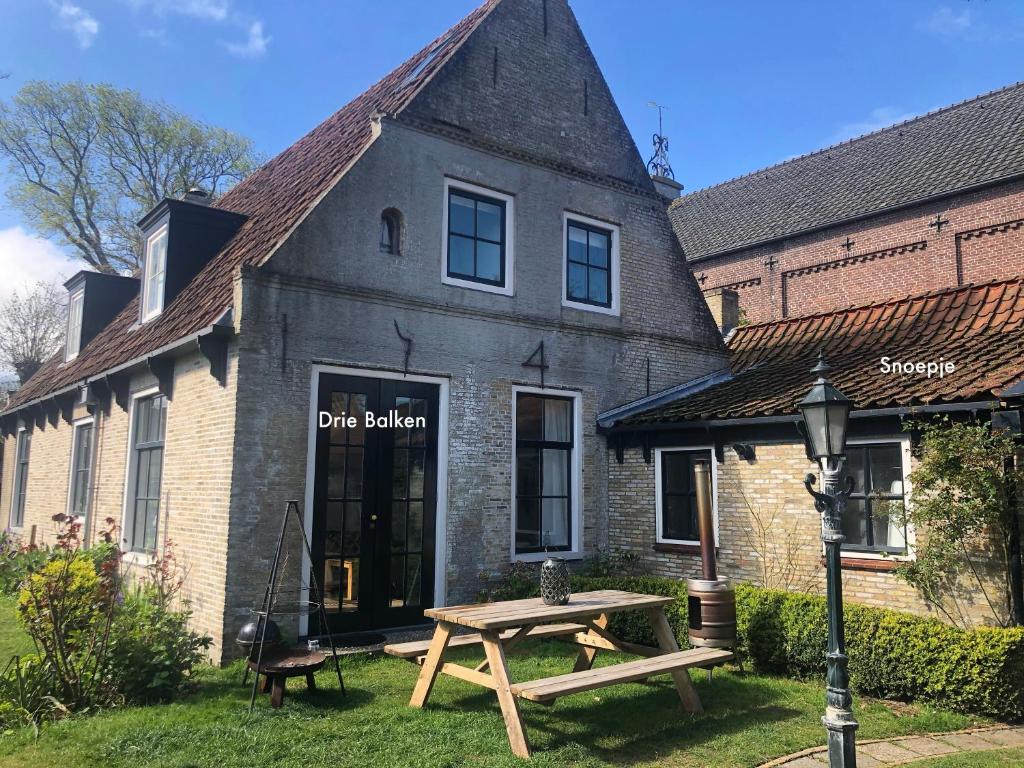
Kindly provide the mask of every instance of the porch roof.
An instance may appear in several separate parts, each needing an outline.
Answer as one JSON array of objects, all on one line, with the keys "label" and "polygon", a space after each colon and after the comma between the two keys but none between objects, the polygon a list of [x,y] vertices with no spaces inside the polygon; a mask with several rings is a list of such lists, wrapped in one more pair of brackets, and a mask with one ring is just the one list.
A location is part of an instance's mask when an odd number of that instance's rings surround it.
[{"label": "porch roof", "polygon": [[[626,429],[661,424],[792,415],[815,378],[810,371],[820,350],[833,369],[829,379],[855,403],[855,409],[909,408],[995,400],[1016,396],[1024,377],[1024,277],[982,283],[836,311],[741,327],[728,339],[732,371],[608,411],[597,418],[602,427]],[[891,363],[953,363],[955,370],[939,375],[882,373],[882,357],[888,357]]]}]

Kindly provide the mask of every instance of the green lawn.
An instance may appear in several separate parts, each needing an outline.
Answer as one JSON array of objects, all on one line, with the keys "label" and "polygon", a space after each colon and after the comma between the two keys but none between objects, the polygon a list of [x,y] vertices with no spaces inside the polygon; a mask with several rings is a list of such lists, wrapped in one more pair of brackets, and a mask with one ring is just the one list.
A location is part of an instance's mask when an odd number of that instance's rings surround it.
[{"label": "green lawn", "polygon": [[908,764],[914,768],[1017,768],[1024,764],[1024,748],[1010,748],[974,753],[967,753],[918,761]]},{"label": "green lawn", "polygon": [[[174,704],[85,715],[46,726],[37,740],[28,729],[0,737],[0,766],[121,767],[197,768],[347,766],[413,767],[456,766],[493,767],[523,765],[509,753],[502,717],[492,693],[451,678],[440,678],[428,708],[420,712],[406,706],[418,668],[388,657],[360,657],[344,661],[348,696],[342,698],[329,671],[317,675],[322,691],[309,695],[298,681],[282,710],[272,711],[262,695],[255,715],[247,716],[248,689],[240,686],[240,668],[203,671],[200,691]],[[702,672],[693,675],[708,713],[696,719],[683,715],[668,677],[647,685],[626,685],[562,699],[553,708],[523,702],[524,719],[535,750],[535,766],[682,766],[688,768],[751,765],[822,742],[823,685],[718,670],[710,683]],[[922,707],[861,700],[857,704],[861,738],[955,730],[983,720]],[[513,679],[564,673],[574,654],[566,645],[550,642],[510,651]],[[6,624],[0,653],[8,654],[19,640]],[[10,602],[0,606],[0,616],[11,617]]]}]

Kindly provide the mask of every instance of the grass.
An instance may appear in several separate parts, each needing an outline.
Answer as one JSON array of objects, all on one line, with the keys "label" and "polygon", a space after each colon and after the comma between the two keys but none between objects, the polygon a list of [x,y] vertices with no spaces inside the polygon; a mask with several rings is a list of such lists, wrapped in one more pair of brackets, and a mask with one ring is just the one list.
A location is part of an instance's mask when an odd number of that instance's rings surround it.
[{"label": "grass", "polygon": [[[348,697],[342,697],[329,670],[317,675],[320,691],[308,694],[302,681],[292,681],[285,708],[273,712],[262,695],[253,716],[247,715],[248,689],[240,685],[240,667],[203,670],[198,691],[172,704],[78,716],[45,726],[37,740],[29,729],[0,736],[0,767],[86,766],[186,768],[267,765],[283,768],[307,768],[312,765],[406,767],[496,767],[525,765],[509,754],[503,722],[493,693],[445,676],[439,680],[427,709],[419,711],[406,706],[418,668],[390,657],[357,657],[344,660]],[[625,685],[566,698],[551,707],[522,703],[528,733],[535,750],[534,767],[673,766],[684,768],[753,766],[768,759],[822,743],[823,685],[719,670],[709,682],[703,672],[693,675],[707,713],[695,719],[683,714],[668,677],[647,685]],[[926,707],[860,699],[857,703],[861,739],[954,730],[987,721]],[[514,680],[564,673],[574,652],[562,643],[544,642],[517,647],[508,654]],[[0,638],[0,654],[8,654],[20,642],[7,622],[12,615],[9,602],[0,605],[4,628]],[[459,652],[464,659],[479,660],[469,649]]]},{"label": "grass", "polygon": [[1024,748],[1011,748],[972,753],[964,753],[918,761],[908,764],[913,768],[998,768],[1002,767],[1013,768],[1019,768],[1024,762]]}]

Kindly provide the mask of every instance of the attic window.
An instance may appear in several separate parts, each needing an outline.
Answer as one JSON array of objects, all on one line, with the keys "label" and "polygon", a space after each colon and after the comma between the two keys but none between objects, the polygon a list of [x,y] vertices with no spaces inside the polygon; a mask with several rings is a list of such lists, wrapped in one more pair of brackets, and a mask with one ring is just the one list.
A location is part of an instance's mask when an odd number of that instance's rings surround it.
[{"label": "attic window", "polygon": [[397,209],[389,208],[383,211],[381,215],[379,245],[381,252],[393,255],[401,255],[401,214]]},{"label": "attic window", "polygon": [[81,346],[81,337],[83,321],[84,295],[84,290],[79,290],[72,294],[69,300],[67,334],[65,352],[65,360],[70,361],[77,357]]},{"label": "attic window", "polygon": [[168,234],[168,228],[166,224],[148,238],[144,262],[142,308],[142,314],[141,318],[143,322],[159,315],[163,308]]}]

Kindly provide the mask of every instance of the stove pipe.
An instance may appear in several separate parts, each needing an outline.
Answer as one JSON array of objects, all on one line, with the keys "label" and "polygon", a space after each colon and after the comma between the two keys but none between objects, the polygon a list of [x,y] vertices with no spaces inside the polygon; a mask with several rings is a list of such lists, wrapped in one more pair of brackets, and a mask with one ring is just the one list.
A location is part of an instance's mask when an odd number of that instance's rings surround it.
[{"label": "stove pipe", "polygon": [[703,579],[687,579],[688,603],[688,636],[691,647],[736,648],[736,613],[734,589],[728,579],[717,576],[710,462],[697,460],[694,465],[694,474],[698,527]]}]

